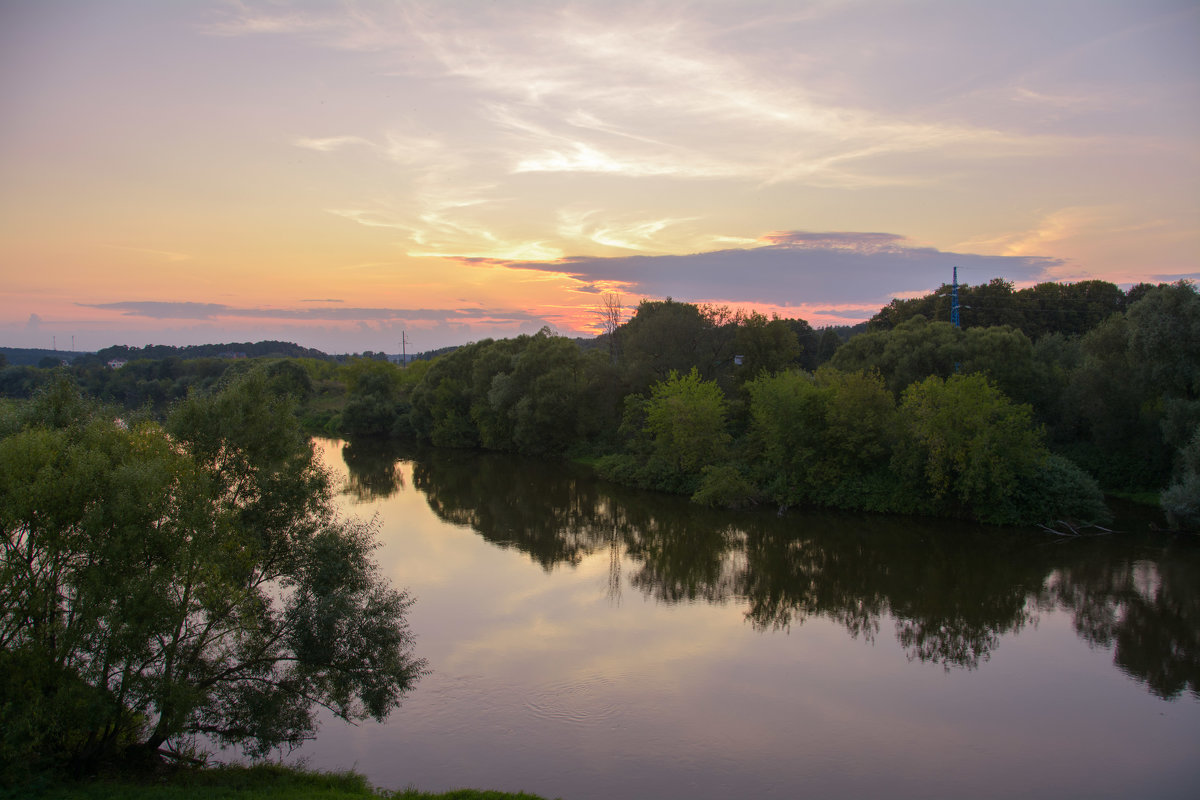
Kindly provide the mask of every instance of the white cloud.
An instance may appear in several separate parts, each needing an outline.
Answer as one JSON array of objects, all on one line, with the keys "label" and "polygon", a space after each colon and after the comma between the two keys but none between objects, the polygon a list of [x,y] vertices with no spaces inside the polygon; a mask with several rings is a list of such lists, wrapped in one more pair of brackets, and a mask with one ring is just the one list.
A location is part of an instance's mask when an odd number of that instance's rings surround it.
[{"label": "white cloud", "polygon": [[370,141],[360,136],[344,135],[345,136],[321,137],[300,137],[293,141],[296,146],[321,152],[329,152],[336,151],[351,145],[358,145],[373,146]]},{"label": "white cloud", "polygon": [[662,232],[669,228],[695,220],[695,218],[668,218],[631,220],[627,218],[614,219],[600,210],[586,210],[569,209],[558,212],[557,234],[567,240],[590,242],[604,246],[646,252],[669,250],[658,244],[657,239]]}]

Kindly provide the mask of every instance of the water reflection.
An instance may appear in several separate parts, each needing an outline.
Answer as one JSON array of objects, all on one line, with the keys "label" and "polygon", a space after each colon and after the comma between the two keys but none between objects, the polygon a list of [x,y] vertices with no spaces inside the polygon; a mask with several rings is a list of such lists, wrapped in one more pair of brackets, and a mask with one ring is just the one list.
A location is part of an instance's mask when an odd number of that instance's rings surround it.
[{"label": "water reflection", "polygon": [[[1165,700],[1188,692],[1200,697],[1200,548],[1190,541],[1128,536],[1062,543],[1036,533],[988,528],[963,523],[835,514],[732,513],[703,509],[678,498],[634,491],[594,481],[580,468],[501,455],[445,450],[389,450],[387,445],[354,443],[342,450],[351,474],[348,491],[360,498],[386,497],[401,486],[397,460],[412,460],[412,482],[442,520],[469,527],[495,546],[519,549],[547,572],[605,550],[611,553],[610,590],[616,597],[624,584],[662,602],[746,603],[746,619],[763,632],[788,630],[815,616],[836,621],[854,637],[875,641],[886,624],[909,659],[939,665],[946,670],[980,668],[1006,637],[1036,623],[1039,611],[1060,608],[1071,612],[1077,634],[1093,646],[1113,649],[1115,666]],[[622,561],[633,574],[620,576]]]},{"label": "water reflection", "polygon": [[359,502],[364,503],[385,499],[403,488],[403,475],[396,467],[401,456],[396,443],[365,439],[345,443],[342,448],[342,456],[348,468],[349,477],[344,492],[351,495]]},{"label": "water reflection", "polygon": [[1132,547],[1107,542],[1090,549],[1087,555],[1059,565],[1047,579],[1044,600],[1072,611],[1076,632],[1092,645],[1114,649],[1114,664],[1158,696],[1169,699],[1188,691],[1200,697],[1200,550],[1191,543],[1173,541],[1160,549],[1145,547],[1134,553]]}]

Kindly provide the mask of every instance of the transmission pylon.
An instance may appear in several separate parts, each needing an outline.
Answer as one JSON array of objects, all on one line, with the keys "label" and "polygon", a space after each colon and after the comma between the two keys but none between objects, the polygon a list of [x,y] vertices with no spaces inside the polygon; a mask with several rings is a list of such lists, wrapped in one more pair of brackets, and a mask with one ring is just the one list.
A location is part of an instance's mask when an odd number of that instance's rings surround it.
[{"label": "transmission pylon", "polygon": [[960,327],[960,310],[958,292],[957,265],[953,269],[953,277],[951,301],[951,321],[955,328]]}]

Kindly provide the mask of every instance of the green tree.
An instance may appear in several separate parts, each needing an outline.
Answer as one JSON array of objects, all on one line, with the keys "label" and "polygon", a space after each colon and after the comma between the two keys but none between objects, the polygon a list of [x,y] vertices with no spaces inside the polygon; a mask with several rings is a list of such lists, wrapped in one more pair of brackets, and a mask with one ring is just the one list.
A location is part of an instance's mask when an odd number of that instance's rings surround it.
[{"label": "green tree", "polygon": [[1193,283],[1181,281],[1170,285],[1162,285],[1146,293],[1142,299],[1130,307],[1126,315],[1129,323],[1128,340],[1129,359],[1142,388],[1143,403],[1157,401],[1161,406],[1161,430],[1164,447],[1173,454],[1188,445],[1195,427],[1200,423],[1200,297]]},{"label": "green tree", "polygon": [[962,338],[961,362],[957,366],[959,373],[980,373],[986,376],[1011,399],[1017,402],[1029,402],[1038,396],[1040,374],[1037,368],[1032,341],[1021,330],[1005,325],[968,328]]},{"label": "green tree", "polygon": [[830,361],[841,346],[842,342],[836,331],[830,327],[826,327],[821,331],[816,353],[815,360],[810,366],[806,363],[806,368],[813,369]]},{"label": "green tree", "polygon": [[364,357],[354,359],[338,370],[346,384],[346,403],[342,413],[340,432],[350,437],[373,436],[384,436],[407,431],[409,422],[407,418],[410,407],[403,395],[405,384],[405,370],[385,360]]},{"label": "green tree", "polygon": [[370,435],[377,436],[386,436],[396,427],[399,414],[397,382],[389,375],[373,372],[359,376],[350,392],[342,414],[341,433],[351,437]]},{"label": "green tree", "polygon": [[476,360],[494,343],[490,338],[462,347],[434,360],[412,391],[410,416],[412,429],[416,436],[437,446],[467,448],[478,446],[480,439],[479,429],[472,417],[472,388],[476,382]]},{"label": "green tree", "polygon": [[715,463],[723,457],[730,438],[726,430],[726,398],[714,381],[703,381],[695,367],[683,376],[673,372],[667,380],[653,386],[646,410],[646,430],[652,437],[655,455],[672,465],[678,473],[699,473],[703,467]]},{"label": "green tree", "polygon": [[[1061,516],[1088,517],[1088,523],[1105,513],[1097,485],[1065,459],[1051,459],[1033,422],[1030,407],[1013,403],[982,375],[955,375],[945,380],[933,376],[906,389],[899,408],[904,435],[893,462],[898,472],[909,481],[915,498],[924,498],[925,509],[942,514],[971,516],[988,523],[1005,524],[1044,522]],[[1041,486],[1052,477],[1055,491],[1049,494]]]},{"label": "green tree", "polygon": [[685,372],[696,366],[703,378],[714,378],[717,365],[732,355],[720,331],[724,324],[723,310],[705,310],[693,304],[677,302],[669,298],[663,301],[642,300],[632,318],[620,327],[617,333],[621,343],[622,363],[635,391],[641,392],[655,382],[667,380],[671,372]]},{"label": "green tree", "polygon": [[878,370],[890,390],[898,396],[909,385],[930,376],[949,377],[965,355],[964,343],[965,333],[948,322],[931,322],[922,316],[915,316],[888,330],[881,330],[855,336],[837,350],[829,364],[837,370],[862,372]]},{"label": "green tree", "polygon": [[757,456],[756,463],[760,482],[771,499],[785,506],[808,504],[877,510],[890,510],[893,479],[887,469],[896,427],[895,402],[877,374],[845,373],[826,368],[813,375],[793,371],[759,378],[749,384],[751,426],[750,443]]},{"label": "green tree", "polygon": [[753,378],[762,372],[774,373],[794,365],[801,353],[798,335],[788,321],[776,317],[769,319],[759,312],[752,312],[741,320],[737,326],[734,338],[734,351],[742,357],[742,363],[735,373],[740,383]]},{"label": "green tree", "polygon": [[1160,502],[1172,527],[1193,530],[1200,529],[1200,424],[1195,429],[1191,441],[1180,451],[1175,473],[1175,478],[1161,496]]},{"label": "green tree", "polygon": [[43,766],[82,766],[123,753],[153,754],[172,751],[198,733],[258,754],[312,737],[318,706],[346,719],[384,718],[425,670],[413,655],[405,620],[408,596],[389,587],[370,559],[375,540],[371,526],[335,517],[329,484],[286,399],[273,394],[264,375],[254,370],[212,396],[193,395],[171,415],[165,428],[150,422],[125,421],[94,405],[63,380],[4,419],[0,429],[0,544],[3,548],[0,615],[0,718],[5,758]]},{"label": "green tree", "polygon": [[1187,445],[1200,416],[1200,300],[1193,285],[1181,282],[1143,289],[1125,314],[1115,314],[1083,336],[1080,345],[1083,356],[1079,367],[1071,371],[1062,396],[1059,421],[1055,426],[1055,438],[1062,450],[1113,489],[1161,489],[1168,481],[1176,454]]}]

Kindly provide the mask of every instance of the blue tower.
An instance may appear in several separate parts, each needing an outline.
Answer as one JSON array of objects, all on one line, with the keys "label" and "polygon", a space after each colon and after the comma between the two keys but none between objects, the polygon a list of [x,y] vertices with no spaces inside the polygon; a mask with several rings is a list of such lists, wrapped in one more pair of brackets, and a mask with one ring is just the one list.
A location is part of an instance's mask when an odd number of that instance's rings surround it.
[{"label": "blue tower", "polygon": [[958,293],[957,266],[953,267],[953,279],[951,301],[951,322],[956,328],[960,326],[960,311]]}]

